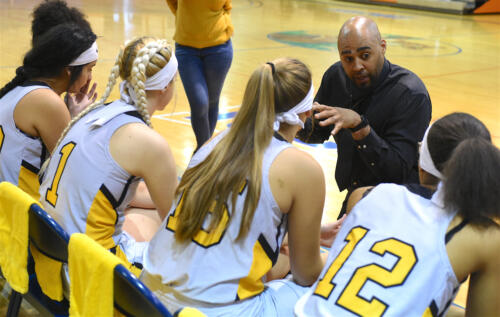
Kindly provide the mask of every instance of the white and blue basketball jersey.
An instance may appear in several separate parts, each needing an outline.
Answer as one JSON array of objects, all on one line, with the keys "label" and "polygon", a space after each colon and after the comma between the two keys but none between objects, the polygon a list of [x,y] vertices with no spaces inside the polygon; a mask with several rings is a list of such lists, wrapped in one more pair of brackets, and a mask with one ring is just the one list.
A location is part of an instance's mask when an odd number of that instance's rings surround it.
[{"label": "white and blue basketball jersey", "polygon": [[[178,197],[160,229],[150,242],[145,255],[142,279],[160,298],[170,310],[174,311],[184,306],[196,307],[211,316],[211,314],[201,308],[216,309],[215,315],[222,315],[226,305],[232,306],[226,313],[232,316],[242,312],[244,316],[259,315],[266,303],[260,298],[265,289],[265,276],[277,259],[280,247],[287,228],[287,215],[282,213],[273,196],[268,179],[270,167],[276,157],[284,150],[293,146],[285,141],[281,141],[273,137],[263,156],[262,171],[262,184],[260,196],[248,234],[236,242],[239,231],[244,202],[247,192],[247,186],[242,187],[233,210],[231,202],[227,202],[227,215],[214,230],[208,231],[202,228],[191,242],[180,244],[175,240],[176,218],[177,206],[182,203],[182,196]],[[191,160],[189,168],[204,160],[218,142],[225,136],[226,130],[200,149]],[[210,217],[206,217],[204,227],[210,223]]]},{"label": "white and blue basketball jersey", "polygon": [[118,128],[130,123],[144,123],[134,106],[128,105],[119,100],[93,110],[77,121],[57,147],[43,176],[43,181],[40,187],[40,199],[46,211],[70,234],[77,232],[87,234],[106,248],[114,252],[122,259],[128,260],[126,247],[130,245],[130,236],[121,231],[124,218],[124,211],[134,194],[139,179],[125,171],[113,158],[109,150],[109,143],[112,136]]},{"label": "white and blue basketball jersey", "polygon": [[39,199],[39,186],[38,173],[47,156],[47,151],[42,141],[39,137],[30,136],[19,129],[16,125],[14,119],[14,111],[19,101],[26,95],[32,91],[38,89],[50,89],[48,85],[40,82],[27,82],[10,91],[0,99],[0,181],[7,181],[18,186],[37,200]]},{"label": "white and blue basketball jersey", "polygon": [[441,188],[431,197],[432,193],[417,185],[408,187],[392,184],[382,184],[377,186],[364,198],[359,201],[345,220],[333,244],[326,264],[318,280],[296,305],[295,312],[298,316],[443,316],[448,309],[458,289],[459,285],[447,255],[445,243],[446,231],[455,213],[444,211],[441,195]]}]

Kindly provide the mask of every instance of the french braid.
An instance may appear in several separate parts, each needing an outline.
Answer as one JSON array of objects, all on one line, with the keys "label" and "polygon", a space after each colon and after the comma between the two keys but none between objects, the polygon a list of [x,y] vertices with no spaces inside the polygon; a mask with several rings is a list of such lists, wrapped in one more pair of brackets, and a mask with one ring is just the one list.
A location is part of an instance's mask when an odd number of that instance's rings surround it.
[{"label": "french braid", "polygon": [[[106,88],[104,93],[100,100],[85,109],[71,120],[67,127],[66,127],[53,150],[53,152],[56,150],[73,125],[81,118],[98,107],[103,106],[112,91],[118,77],[122,77],[122,79],[127,80],[133,85],[135,93],[137,97],[137,103],[135,106],[148,126],[152,127],[150,116],[147,107],[147,101],[145,89],[145,82],[147,77],[152,76],[158,71],[165,66],[172,53],[165,40],[157,40],[145,37],[129,43],[124,48],[120,50],[110,74]],[[140,45],[144,45],[138,52],[134,59],[130,70],[127,69],[129,64],[129,59],[135,55],[133,51],[137,49]],[[48,158],[40,170],[40,174],[43,174],[51,158]],[[155,58],[158,63],[151,63]],[[150,42],[143,44],[149,40]]]},{"label": "french braid", "polygon": [[147,101],[145,87],[146,75],[146,71],[152,59],[160,50],[166,46],[166,41],[162,40],[158,40],[147,43],[138,53],[137,56],[134,60],[130,76],[130,82],[134,89],[135,94],[137,98],[137,102],[136,106],[139,112],[146,123],[151,127],[151,119],[148,111],[147,110]]}]

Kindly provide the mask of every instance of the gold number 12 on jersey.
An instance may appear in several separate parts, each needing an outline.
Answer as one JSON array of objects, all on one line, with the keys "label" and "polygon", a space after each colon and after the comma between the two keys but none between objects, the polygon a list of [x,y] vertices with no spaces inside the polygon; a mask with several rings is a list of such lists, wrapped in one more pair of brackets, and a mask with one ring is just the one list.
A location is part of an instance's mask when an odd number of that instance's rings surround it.
[{"label": "gold number 12 on jersey", "polygon": [[[400,240],[393,238],[388,238],[374,243],[369,251],[384,257],[385,253],[391,254],[398,258],[391,270],[374,263],[358,267],[354,271],[348,283],[341,292],[335,304],[361,316],[381,316],[386,311],[388,304],[378,300],[375,296],[369,301],[357,295],[368,280],[369,280],[385,288],[402,285],[417,262],[417,258],[413,246]],[[330,266],[323,278],[319,281],[314,293],[316,295],[328,299],[336,285],[332,282],[338,272],[351,255],[358,244],[365,237],[370,230],[359,226],[351,229],[345,240],[347,243],[337,257]]]}]

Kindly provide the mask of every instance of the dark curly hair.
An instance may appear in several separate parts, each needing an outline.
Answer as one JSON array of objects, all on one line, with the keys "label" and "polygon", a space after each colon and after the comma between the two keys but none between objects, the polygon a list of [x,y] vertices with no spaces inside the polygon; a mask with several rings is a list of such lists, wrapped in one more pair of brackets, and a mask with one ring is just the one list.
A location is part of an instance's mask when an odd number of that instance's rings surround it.
[{"label": "dark curly hair", "polygon": [[40,36],[50,29],[60,24],[69,23],[73,23],[84,29],[92,30],[90,24],[85,18],[84,14],[78,9],[74,7],[69,8],[65,1],[57,0],[46,0],[35,8],[32,14],[33,18],[31,27],[32,33],[32,44],[33,46]]},{"label": "dark curly hair", "polygon": [[[74,23],[64,23],[56,26],[47,31],[39,37],[32,49],[25,54],[23,61],[23,65],[16,69],[16,76],[0,90],[0,98],[19,85],[30,79],[40,77],[53,78],[59,76],[65,67],[95,42],[96,36],[91,30],[82,28]],[[71,77],[68,87],[76,80],[83,66],[70,66]]]}]

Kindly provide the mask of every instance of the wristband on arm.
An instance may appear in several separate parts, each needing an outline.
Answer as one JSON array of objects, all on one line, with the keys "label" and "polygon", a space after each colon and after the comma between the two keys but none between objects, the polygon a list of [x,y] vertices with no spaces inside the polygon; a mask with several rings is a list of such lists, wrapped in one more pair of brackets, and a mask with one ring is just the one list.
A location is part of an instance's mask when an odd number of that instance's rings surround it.
[{"label": "wristband on arm", "polygon": [[369,123],[367,119],[362,115],[360,115],[361,122],[356,126],[352,128],[349,128],[349,129],[352,133],[356,132],[369,125]]}]

